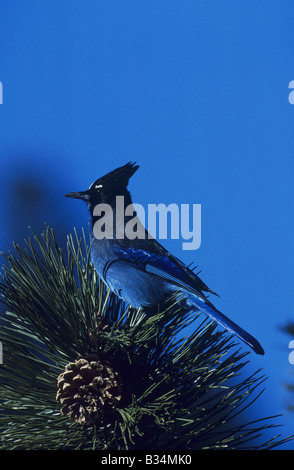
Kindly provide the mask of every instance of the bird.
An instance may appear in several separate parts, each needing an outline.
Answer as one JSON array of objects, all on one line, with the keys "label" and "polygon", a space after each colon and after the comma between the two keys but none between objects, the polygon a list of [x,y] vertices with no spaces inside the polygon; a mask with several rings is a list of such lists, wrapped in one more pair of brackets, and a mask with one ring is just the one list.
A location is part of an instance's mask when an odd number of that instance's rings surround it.
[{"label": "bird", "polygon": [[[216,308],[208,298],[210,294],[218,295],[207,286],[193,270],[161,245],[147,230],[138,218],[135,220],[140,237],[126,237],[125,231],[126,227],[136,212],[127,216],[125,209],[132,206],[132,199],[128,187],[130,179],[140,166],[135,162],[129,162],[94,181],[87,190],[67,193],[66,197],[80,199],[87,203],[92,222],[93,242],[91,248],[91,256],[96,272],[110,290],[132,307],[136,309],[141,309],[146,313],[158,312],[158,307],[177,293],[181,294],[184,304],[188,309],[202,312],[226,330],[235,335],[246,344],[257,354],[264,355],[264,350],[260,344],[255,338]],[[123,205],[118,208],[118,201],[123,201]],[[123,218],[119,211],[124,210]]]}]

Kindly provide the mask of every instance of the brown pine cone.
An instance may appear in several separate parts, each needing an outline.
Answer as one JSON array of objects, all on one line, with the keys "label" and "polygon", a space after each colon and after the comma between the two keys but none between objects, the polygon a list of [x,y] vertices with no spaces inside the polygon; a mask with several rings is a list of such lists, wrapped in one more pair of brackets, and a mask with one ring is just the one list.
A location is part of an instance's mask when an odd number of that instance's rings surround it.
[{"label": "brown pine cone", "polygon": [[68,416],[76,422],[89,425],[93,424],[100,420],[105,416],[114,412],[121,398],[121,381],[118,373],[105,361],[101,361],[97,355],[92,354],[80,357],[74,362],[69,363],[66,367],[64,372],[58,376],[58,389],[56,397],[57,401],[62,405],[61,413]]}]

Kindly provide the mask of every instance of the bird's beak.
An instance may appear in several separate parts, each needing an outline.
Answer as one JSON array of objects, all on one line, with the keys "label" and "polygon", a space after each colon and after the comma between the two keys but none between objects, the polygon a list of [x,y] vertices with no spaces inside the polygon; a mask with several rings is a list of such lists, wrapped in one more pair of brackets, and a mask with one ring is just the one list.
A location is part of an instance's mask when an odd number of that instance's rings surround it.
[{"label": "bird's beak", "polygon": [[75,198],[77,199],[81,199],[87,201],[89,200],[89,191],[87,190],[88,191],[73,192],[66,194],[65,197]]}]

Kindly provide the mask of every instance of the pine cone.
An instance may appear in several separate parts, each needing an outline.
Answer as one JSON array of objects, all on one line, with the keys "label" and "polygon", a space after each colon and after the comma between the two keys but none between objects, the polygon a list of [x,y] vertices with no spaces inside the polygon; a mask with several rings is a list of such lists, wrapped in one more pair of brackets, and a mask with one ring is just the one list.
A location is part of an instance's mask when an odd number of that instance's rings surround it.
[{"label": "pine cone", "polygon": [[66,367],[64,372],[58,376],[58,389],[56,399],[62,406],[61,413],[67,415],[73,420],[79,423],[90,425],[100,420],[107,415],[114,412],[121,398],[121,381],[118,373],[105,361],[101,361],[98,356],[92,354],[80,357],[74,362],[69,363]]}]

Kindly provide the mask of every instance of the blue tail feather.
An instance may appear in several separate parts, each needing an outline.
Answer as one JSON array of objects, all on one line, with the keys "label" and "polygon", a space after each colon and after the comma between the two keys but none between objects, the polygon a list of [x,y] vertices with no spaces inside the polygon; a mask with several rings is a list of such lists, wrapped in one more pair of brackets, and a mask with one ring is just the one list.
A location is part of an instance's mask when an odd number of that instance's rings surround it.
[{"label": "blue tail feather", "polygon": [[200,310],[206,314],[226,329],[241,339],[245,343],[251,347],[256,354],[264,355],[264,351],[262,347],[258,341],[251,335],[227,317],[206,300],[199,297],[191,294],[186,297],[194,307]]}]

